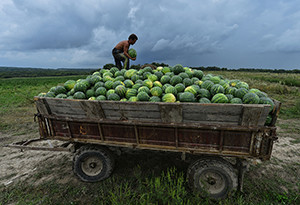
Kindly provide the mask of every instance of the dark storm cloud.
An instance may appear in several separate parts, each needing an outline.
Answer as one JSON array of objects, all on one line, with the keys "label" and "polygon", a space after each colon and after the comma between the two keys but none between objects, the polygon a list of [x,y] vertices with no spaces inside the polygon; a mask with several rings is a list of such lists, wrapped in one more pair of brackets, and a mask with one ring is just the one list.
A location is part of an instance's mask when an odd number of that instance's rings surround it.
[{"label": "dark storm cloud", "polygon": [[[185,1],[181,0],[171,1],[167,0],[155,1],[133,0],[86,0],[78,1],[66,0],[62,1],[54,0],[1,0],[0,5],[0,62],[8,64],[17,63],[44,66],[57,66],[61,67],[76,66],[96,66],[112,62],[111,50],[120,40],[124,40],[132,33],[136,33],[139,39],[133,47],[138,51],[138,59],[133,63],[143,63],[156,61],[170,63],[181,63],[187,65],[210,65],[251,67],[257,56],[262,55],[271,56],[275,59],[282,54],[300,52],[300,2],[295,0],[280,1],[276,0],[261,1],[257,0],[221,0]],[[264,64],[263,60],[259,60],[262,66]],[[269,66],[269,61],[264,63]],[[297,63],[296,58],[293,63]]]}]

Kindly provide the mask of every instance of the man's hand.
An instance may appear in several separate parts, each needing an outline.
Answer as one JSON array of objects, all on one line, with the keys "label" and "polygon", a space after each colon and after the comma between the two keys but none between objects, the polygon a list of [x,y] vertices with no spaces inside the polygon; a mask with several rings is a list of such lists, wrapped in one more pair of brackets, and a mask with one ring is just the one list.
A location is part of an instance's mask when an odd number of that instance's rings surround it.
[{"label": "man's hand", "polygon": [[135,61],[137,59],[135,58],[131,58],[131,60]]}]

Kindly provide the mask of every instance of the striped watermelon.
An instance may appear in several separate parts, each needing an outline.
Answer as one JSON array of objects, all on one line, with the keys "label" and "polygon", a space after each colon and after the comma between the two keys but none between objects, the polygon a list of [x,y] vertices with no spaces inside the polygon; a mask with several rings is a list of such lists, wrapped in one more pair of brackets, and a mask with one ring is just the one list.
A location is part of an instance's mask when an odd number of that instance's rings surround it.
[{"label": "striped watermelon", "polygon": [[149,96],[146,92],[142,91],[143,92],[139,92],[137,96],[138,101],[149,101],[150,97]]},{"label": "striped watermelon", "polygon": [[179,101],[182,102],[195,102],[196,100],[194,94],[190,92],[183,92],[179,97]]},{"label": "striped watermelon", "polygon": [[129,89],[128,89],[125,95],[125,96],[128,100],[130,97],[133,97],[137,95],[137,93],[138,93],[136,89],[131,88]]},{"label": "striped watermelon", "polygon": [[242,104],[243,103],[241,99],[239,98],[232,98],[230,101],[231,104]]},{"label": "striped watermelon", "polygon": [[153,87],[150,91],[152,95],[152,96],[156,96],[160,97],[161,96],[163,92],[162,88],[158,87]]},{"label": "striped watermelon", "polygon": [[203,88],[207,90],[210,90],[211,88],[214,84],[212,81],[208,80],[204,81],[201,85],[201,88]]},{"label": "striped watermelon", "polygon": [[182,78],[180,76],[176,75],[174,75],[170,80],[170,84],[174,86],[177,84],[182,82]]},{"label": "striped watermelon", "polygon": [[216,84],[212,86],[210,90],[211,94],[214,95],[218,93],[224,93],[225,91],[222,85],[218,84]]},{"label": "striped watermelon", "polygon": [[246,93],[243,98],[243,103],[246,104],[259,104],[260,100],[260,98],[254,93],[252,93],[248,92],[250,93]]},{"label": "striped watermelon", "polygon": [[122,85],[118,85],[115,89],[115,93],[119,95],[121,98],[124,97],[125,97],[127,91],[126,87]]},{"label": "striped watermelon", "polygon": [[211,103],[211,102],[208,98],[202,97],[204,98],[200,98],[199,103],[205,103],[203,104]]},{"label": "striped watermelon", "polygon": [[113,101],[120,101],[120,96],[116,93],[112,93],[110,94],[109,94],[107,99]]},{"label": "striped watermelon", "polygon": [[234,94],[234,96],[239,98],[242,99],[243,99],[244,95],[248,93],[248,90],[244,88],[240,88],[236,90]]},{"label": "striped watermelon", "polygon": [[162,101],[165,102],[176,102],[176,98],[172,93],[168,93],[166,94],[162,97]]},{"label": "striped watermelon", "polygon": [[217,94],[213,96],[211,102],[214,103],[227,103],[228,102],[228,98],[222,93],[217,93]]}]

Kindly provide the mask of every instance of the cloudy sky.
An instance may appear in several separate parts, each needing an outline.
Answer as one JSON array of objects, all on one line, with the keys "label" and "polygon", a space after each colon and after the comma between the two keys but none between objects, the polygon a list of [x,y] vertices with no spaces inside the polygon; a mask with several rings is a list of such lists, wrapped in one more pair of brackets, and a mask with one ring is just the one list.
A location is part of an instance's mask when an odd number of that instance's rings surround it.
[{"label": "cloudy sky", "polygon": [[137,60],[132,64],[140,64],[156,62],[161,62],[173,65],[179,63],[186,66],[214,66],[230,68],[255,68],[300,69],[300,0],[171,0],[76,0],[0,0],[0,66],[38,67],[53,68],[69,67],[73,68],[80,67],[97,68],[114,61],[110,51],[119,41],[127,39],[132,32],[140,38],[133,47],[137,50],[138,55]]}]

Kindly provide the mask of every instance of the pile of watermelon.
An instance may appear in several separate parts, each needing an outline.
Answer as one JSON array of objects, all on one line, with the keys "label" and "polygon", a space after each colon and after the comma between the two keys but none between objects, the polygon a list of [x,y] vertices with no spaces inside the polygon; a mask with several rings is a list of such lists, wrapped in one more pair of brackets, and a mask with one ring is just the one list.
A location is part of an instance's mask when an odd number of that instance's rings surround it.
[{"label": "pile of watermelon", "polygon": [[131,69],[127,70],[124,69],[120,70],[115,67],[108,69],[101,69],[88,76],[84,79],[73,80],[69,80],[62,85],[50,88],[50,92],[38,94],[42,97],[97,100],[123,101],[172,102],[207,103],[221,103],[244,104],[271,104],[271,112],[274,107],[273,100],[269,98],[267,94],[255,88],[250,89],[248,84],[239,80],[231,80],[223,78],[222,76],[209,74],[205,75],[202,71],[193,69],[178,64],[172,67],[157,67],[155,70],[150,67],[146,67],[140,70]]}]

